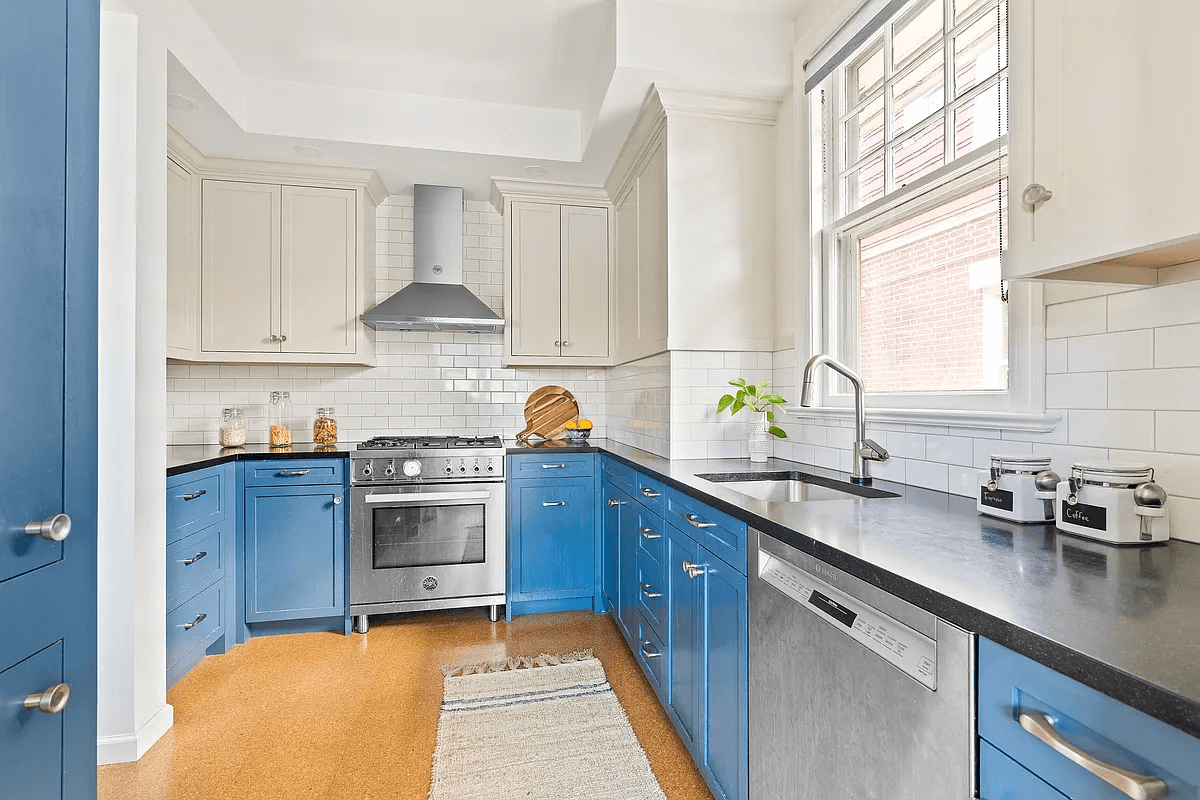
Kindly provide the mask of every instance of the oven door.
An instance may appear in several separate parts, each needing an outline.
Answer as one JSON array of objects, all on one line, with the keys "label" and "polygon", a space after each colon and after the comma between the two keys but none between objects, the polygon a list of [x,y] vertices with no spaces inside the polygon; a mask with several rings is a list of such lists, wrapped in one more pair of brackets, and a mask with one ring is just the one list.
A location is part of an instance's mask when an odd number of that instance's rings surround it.
[{"label": "oven door", "polygon": [[352,606],[361,606],[501,594],[505,592],[505,537],[504,484],[483,482],[415,486],[351,487],[350,595]]}]

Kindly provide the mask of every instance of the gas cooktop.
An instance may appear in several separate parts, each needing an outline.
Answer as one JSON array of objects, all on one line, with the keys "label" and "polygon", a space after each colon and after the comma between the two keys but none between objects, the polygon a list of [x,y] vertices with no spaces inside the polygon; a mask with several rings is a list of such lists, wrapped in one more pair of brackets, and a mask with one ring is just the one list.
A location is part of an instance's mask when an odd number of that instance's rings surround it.
[{"label": "gas cooktop", "polygon": [[502,450],[504,446],[500,437],[495,435],[479,437],[455,436],[386,436],[376,437],[358,445],[358,450],[378,451],[411,450],[418,451],[472,449],[491,449]]}]

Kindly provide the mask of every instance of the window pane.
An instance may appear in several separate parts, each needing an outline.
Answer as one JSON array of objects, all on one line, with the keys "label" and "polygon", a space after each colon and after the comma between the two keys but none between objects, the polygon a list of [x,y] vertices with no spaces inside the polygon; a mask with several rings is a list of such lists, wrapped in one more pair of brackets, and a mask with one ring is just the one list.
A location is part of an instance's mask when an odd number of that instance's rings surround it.
[{"label": "window pane", "polygon": [[1008,386],[1007,307],[1000,298],[1000,210],[1006,207],[1005,182],[986,186],[859,240],[860,371],[867,390],[873,393],[956,391],[1006,391]]},{"label": "window pane", "polygon": [[999,136],[1007,132],[1007,77],[1001,82],[993,85],[954,110],[955,157],[962,156],[981,146],[996,141]]},{"label": "window pane", "polygon": [[933,0],[915,14],[906,16],[893,25],[893,66],[898,67],[943,35],[943,8],[941,0]]},{"label": "window pane", "polygon": [[846,121],[844,139],[847,147],[843,167],[853,166],[864,156],[884,143],[884,106],[882,92]]},{"label": "window pane", "polygon": [[853,108],[882,85],[884,78],[884,60],[882,42],[877,42],[872,49],[860,57],[847,68],[847,108]]},{"label": "window pane", "polygon": [[894,167],[894,188],[898,188],[940,167],[945,163],[944,121],[940,116],[934,123],[918,131],[908,138],[891,147]]},{"label": "window pane", "polygon": [[884,176],[884,164],[882,155],[872,159],[861,167],[848,175],[845,180],[844,190],[845,206],[842,213],[850,213],[882,197],[885,189]]},{"label": "window pane", "polygon": [[[994,10],[995,0],[953,0],[954,16],[954,24],[956,25],[977,10],[983,5],[992,5]],[[1007,0],[1001,0],[1001,3],[1004,7],[1003,11],[1007,13]]]},{"label": "window pane", "polygon": [[958,96],[994,75],[1005,66],[1007,48],[1000,46],[1000,32],[1003,28],[994,8],[992,10],[960,32],[955,37],[954,75],[955,79],[955,96]]},{"label": "window pane", "polygon": [[932,114],[942,109],[945,103],[944,78],[943,66],[944,60],[943,50],[939,49],[927,57],[910,72],[895,82],[891,89],[893,100],[893,137],[915,126]]}]

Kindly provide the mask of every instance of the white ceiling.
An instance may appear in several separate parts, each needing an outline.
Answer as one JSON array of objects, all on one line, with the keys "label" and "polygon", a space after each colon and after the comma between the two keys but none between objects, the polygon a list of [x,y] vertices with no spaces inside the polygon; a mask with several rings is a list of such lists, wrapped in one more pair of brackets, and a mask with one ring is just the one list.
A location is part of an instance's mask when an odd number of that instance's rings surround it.
[{"label": "white ceiling", "polygon": [[652,82],[683,88],[780,96],[791,83],[792,20],[806,0],[128,0],[140,13],[153,14],[177,37],[168,74],[169,91],[192,97],[201,107],[192,111],[169,110],[169,121],[202,151],[217,155],[301,161],[294,147],[310,143],[324,150],[323,162],[378,168],[392,192],[406,191],[414,182],[454,183],[479,200],[488,197],[491,177],[524,177],[527,165],[547,168],[545,180],[601,184]]}]

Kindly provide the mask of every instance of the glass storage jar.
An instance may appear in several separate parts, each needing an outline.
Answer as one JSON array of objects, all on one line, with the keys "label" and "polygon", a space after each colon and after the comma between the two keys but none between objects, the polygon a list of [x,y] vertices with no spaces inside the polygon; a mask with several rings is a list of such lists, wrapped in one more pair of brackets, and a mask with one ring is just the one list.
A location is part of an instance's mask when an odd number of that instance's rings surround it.
[{"label": "glass storage jar", "polygon": [[247,433],[244,412],[242,408],[225,408],[222,412],[222,417],[219,427],[219,442],[222,447],[239,447],[245,444],[247,440]]},{"label": "glass storage jar", "polygon": [[313,443],[320,445],[331,445],[337,443],[337,423],[333,407],[321,407],[317,409],[317,415],[313,425]]},{"label": "glass storage jar", "polygon": [[292,418],[292,410],[289,392],[277,392],[272,392],[268,410],[269,428],[269,444],[273,447],[288,446],[292,445],[292,434],[291,430]]}]

